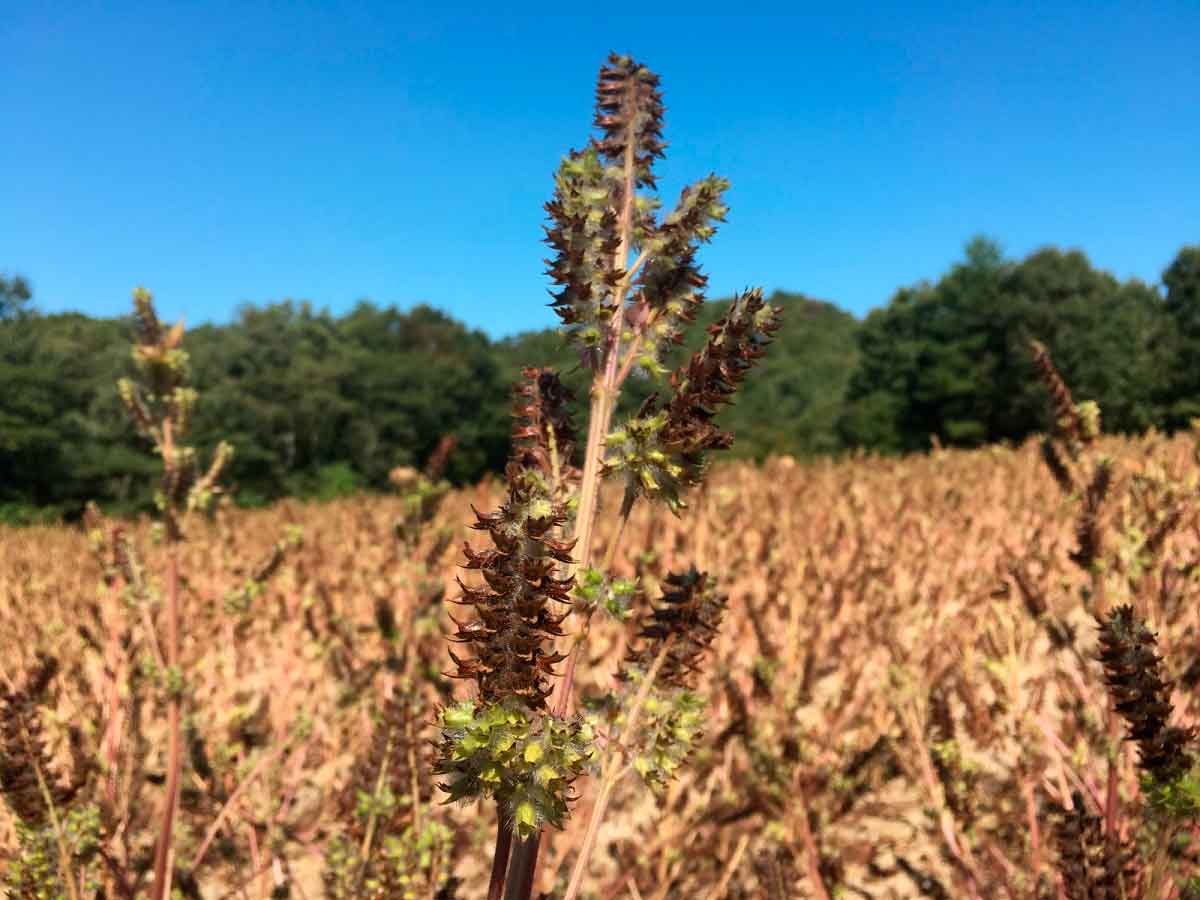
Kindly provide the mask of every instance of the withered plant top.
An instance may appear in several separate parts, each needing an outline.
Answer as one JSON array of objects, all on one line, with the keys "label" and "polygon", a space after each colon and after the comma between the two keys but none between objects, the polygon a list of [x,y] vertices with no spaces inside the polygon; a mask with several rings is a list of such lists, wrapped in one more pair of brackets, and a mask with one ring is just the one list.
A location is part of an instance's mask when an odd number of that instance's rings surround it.
[{"label": "withered plant top", "polygon": [[546,272],[558,286],[551,304],[589,367],[600,369],[608,349],[623,336],[629,340],[630,353],[623,370],[636,363],[652,373],[664,375],[660,359],[669,345],[681,341],[683,328],[695,319],[695,309],[703,300],[707,280],[693,261],[698,245],[710,239],[728,211],[722,199],[729,182],[712,174],[683,190],[677,207],[660,222],[657,218],[658,197],[637,191],[656,187],[653,163],[664,155],[662,132],[663,105],[656,75],[629,58],[613,54],[599,72],[595,124],[601,133],[585,149],[567,154],[555,177],[555,193],[545,207],[550,219],[545,242],[555,251]]}]

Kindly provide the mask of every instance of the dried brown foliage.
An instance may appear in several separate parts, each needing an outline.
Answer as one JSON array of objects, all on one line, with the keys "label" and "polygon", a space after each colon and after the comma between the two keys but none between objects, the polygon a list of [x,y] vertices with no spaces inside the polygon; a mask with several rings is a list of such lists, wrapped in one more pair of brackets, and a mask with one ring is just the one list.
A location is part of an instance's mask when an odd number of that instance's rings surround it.
[{"label": "dried brown foliage", "polygon": [[[724,890],[732,897],[829,897],[840,887],[850,896],[1029,896],[1056,897],[1063,860],[1055,825],[1079,792],[1090,817],[1103,811],[1108,742],[1099,633],[1078,595],[1092,580],[1068,558],[1077,545],[1077,507],[1053,501],[1058,490],[1034,442],[1018,450],[948,451],[908,459],[717,466],[686,521],[645,507],[634,511],[614,570],[643,576],[647,595],[658,596],[668,572],[696,566],[721,573],[729,606],[696,689],[715,699],[703,740],[681,775],[657,801],[633,784],[618,790],[601,837],[599,896],[635,885],[642,897],[702,897],[722,880],[742,838],[750,840]],[[441,633],[453,630],[436,597],[455,582],[456,556],[439,539],[440,530],[501,499],[494,484],[451,494],[412,552],[392,532],[404,501],[384,498],[220,514],[215,524],[197,524],[181,553],[192,619],[183,652],[198,752],[189,756],[179,855],[186,864],[223,806],[229,805],[197,876],[208,898],[252,879],[271,887],[274,859],[311,898],[320,894],[321,853],[360,760],[368,759],[389,677],[387,645],[375,624],[379,597],[393,606],[396,652],[417,666],[426,740],[433,709],[448,696]],[[11,674],[35,669],[39,650],[62,663],[42,722],[55,773],[71,771],[70,723],[99,770],[83,793],[115,799],[107,815],[117,861],[144,866],[162,764],[161,697],[147,686],[138,661],[154,652],[143,623],[162,615],[159,605],[134,603],[111,553],[98,559],[77,529],[0,530],[0,651]],[[1178,525],[1155,544],[1149,571],[1109,573],[1134,582],[1155,629],[1162,682],[1180,729],[1200,722],[1200,702],[1182,683],[1192,665],[1200,537],[1194,512],[1181,505]],[[1187,438],[1098,442],[1121,475],[1109,494],[1116,519],[1141,507],[1143,495],[1117,489],[1135,476],[1182,484],[1200,474]],[[460,897],[483,896],[490,808],[439,808],[459,837]],[[246,615],[230,615],[223,600],[266,557],[289,524],[303,528],[304,543],[287,554]],[[607,689],[628,651],[624,627],[598,623],[582,689]],[[538,872],[542,891],[565,879],[577,823],[547,847]],[[145,541],[145,523],[122,526],[148,554],[126,565],[155,573],[162,549]],[[1136,752],[1121,743],[1121,794],[1136,808]],[[1049,621],[1075,636],[1056,640]]]}]

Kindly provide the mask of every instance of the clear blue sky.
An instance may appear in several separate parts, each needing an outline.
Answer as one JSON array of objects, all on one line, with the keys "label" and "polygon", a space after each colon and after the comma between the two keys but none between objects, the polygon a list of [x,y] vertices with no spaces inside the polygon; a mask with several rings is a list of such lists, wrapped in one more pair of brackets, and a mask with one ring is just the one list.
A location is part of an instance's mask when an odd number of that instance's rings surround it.
[{"label": "clear blue sky", "polygon": [[542,208],[558,158],[589,135],[594,77],[609,49],[630,53],[662,75],[670,146],[660,182],[669,203],[685,182],[713,171],[732,179],[730,220],[701,256],[716,296],[753,283],[821,296],[859,314],[886,302],[896,287],[944,273],[975,232],[994,236],[1013,257],[1047,244],[1082,248],[1101,268],[1154,282],[1181,245],[1200,241],[1200,3],[865,3],[764,6],[722,4],[739,16],[699,15],[700,6],[625,5],[639,14],[570,18],[519,3],[503,16],[408,3],[46,3],[0,0],[0,271],[26,273],[42,311],[76,310],[107,316],[126,312],[134,285],[152,288],[166,317],[228,322],[240,303],[296,298],[340,313],[361,298],[404,307],[425,301],[495,335],[552,324],[542,271]]}]

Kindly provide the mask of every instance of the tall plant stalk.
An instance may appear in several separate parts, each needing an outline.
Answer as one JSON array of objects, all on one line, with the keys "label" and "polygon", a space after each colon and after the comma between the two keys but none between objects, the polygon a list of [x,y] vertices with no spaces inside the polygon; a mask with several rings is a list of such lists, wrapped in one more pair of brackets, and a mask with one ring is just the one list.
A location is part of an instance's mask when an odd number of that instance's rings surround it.
[{"label": "tall plant stalk", "polygon": [[[479,695],[443,712],[440,771],[452,800],[491,795],[498,803],[497,835],[488,891],[489,900],[529,900],[545,826],[559,827],[569,812],[569,785],[600,764],[601,792],[588,831],[594,837],[611,791],[629,766],[601,763],[591,714],[571,713],[582,654],[594,615],[602,609],[624,619],[634,586],[609,572],[628,517],[640,498],[663,504],[677,514],[685,507],[684,492],[704,479],[707,452],[729,447],[733,436],[714,425],[713,416],[731,397],[778,327],[778,312],[755,290],[739,296],[688,363],[672,372],[665,365],[703,301],[707,280],[694,261],[696,252],[724,219],[726,182],[713,174],[684,189],[674,210],[659,219],[653,163],[663,155],[662,103],[657,76],[628,57],[612,55],[599,71],[594,122],[599,135],[563,159],[548,210],[547,242],[555,252],[547,270],[557,287],[552,305],[591,376],[587,430],[581,472],[573,466],[574,434],[561,385],[549,370],[525,370],[526,382],[518,386],[507,498],[496,513],[477,513],[475,528],[490,533],[491,549],[467,549],[467,568],[482,572],[483,587],[463,587],[462,603],[475,608],[475,620],[458,622],[452,641],[471,647],[471,656],[451,652],[459,678],[475,681]],[[612,693],[608,708],[627,728],[617,747],[646,749],[666,732],[679,738],[653,749],[655,764],[639,771],[649,783],[660,786],[686,754],[698,720],[697,701],[681,681],[655,686],[649,658],[638,662],[626,673],[628,690]],[[698,660],[714,629],[711,586],[706,576],[678,576],[688,588],[663,597],[684,605],[647,628],[659,643],[670,633]],[[613,476],[625,482],[616,535],[600,568],[595,563],[602,483]],[[636,368],[659,380],[664,388],[620,427],[613,428],[621,386]],[[654,708],[673,720],[648,723],[638,712],[648,692],[662,695]],[[572,883],[578,892],[591,845],[585,847]]]},{"label": "tall plant stalk", "polygon": [[186,519],[194,512],[209,512],[218,492],[218,480],[232,456],[231,446],[221,441],[206,472],[199,471],[196,450],[181,443],[189,432],[198,395],[189,385],[188,356],[182,348],[183,322],[168,330],[159,322],[150,293],[140,288],[133,293],[137,331],[133,357],[138,373],[137,381],[124,378],[118,382],[118,393],[135,428],[153,443],[162,464],[162,474],[155,498],[160,514],[167,554],[165,574],[166,624],[165,670],[160,673],[168,707],[168,748],[164,805],[155,846],[152,899],[165,900],[171,892],[174,821],[178,807],[183,760],[182,715],[184,680],[182,669],[182,615],[180,591],[180,550]]}]

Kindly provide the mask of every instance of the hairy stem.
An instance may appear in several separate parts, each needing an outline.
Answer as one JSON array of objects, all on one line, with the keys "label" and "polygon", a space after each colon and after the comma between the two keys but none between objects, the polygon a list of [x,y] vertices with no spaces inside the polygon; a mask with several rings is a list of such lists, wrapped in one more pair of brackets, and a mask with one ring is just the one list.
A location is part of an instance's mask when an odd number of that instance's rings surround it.
[{"label": "hairy stem", "polygon": [[[591,391],[591,406],[589,414],[589,428],[575,526],[577,566],[586,567],[590,562],[591,548],[603,457],[603,444],[615,399],[606,382],[607,360],[604,373],[596,375]],[[610,354],[608,360],[612,359],[614,355]]]}]

